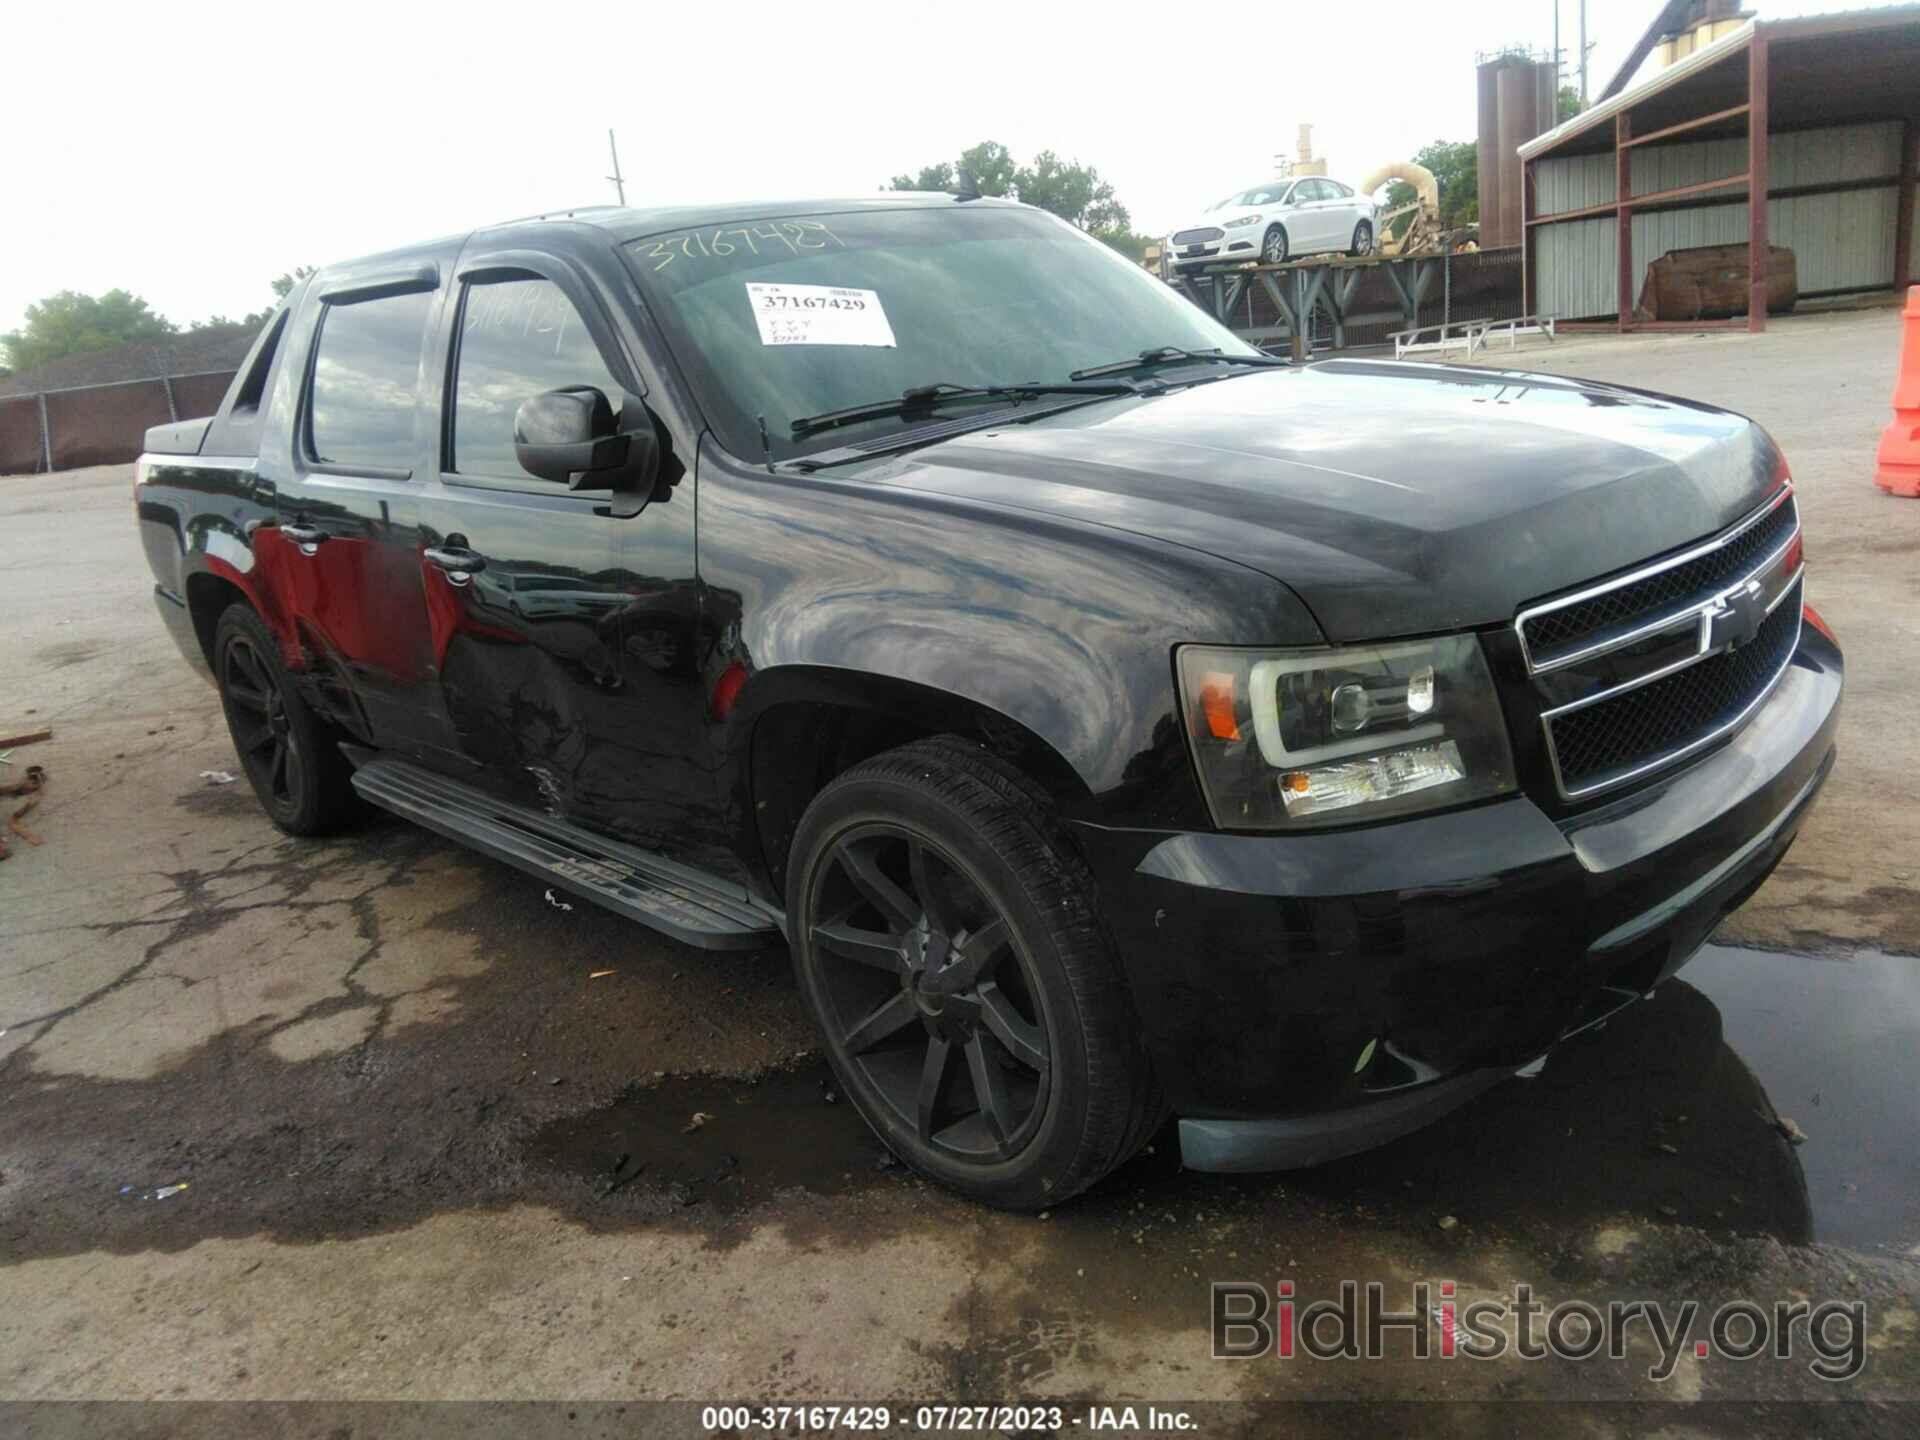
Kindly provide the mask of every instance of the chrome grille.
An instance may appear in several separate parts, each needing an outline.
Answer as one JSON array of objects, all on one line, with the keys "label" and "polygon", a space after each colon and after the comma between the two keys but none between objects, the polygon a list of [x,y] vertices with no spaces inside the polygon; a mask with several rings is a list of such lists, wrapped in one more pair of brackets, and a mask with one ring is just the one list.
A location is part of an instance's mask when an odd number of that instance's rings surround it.
[{"label": "chrome grille", "polygon": [[1741,528],[1717,538],[1705,549],[1636,579],[1630,578],[1588,598],[1559,602],[1556,607],[1536,610],[1529,615],[1521,635],[1536,666],[1546,668],[1616,630],[1659,614],[1697,604],[1731,584],[1791,538],[1798,525],[1794,503],[1789,497]]},{"label": "chrome grille", "polygon": [[1676,555],[1523,610],[1515,623],[1541,712],[1544,736],[1559,794],[1579,800],[1615,788],[1700,750],[1741,724],[1783,674],[1797,645],[1801,625],[1799,524],[1791,489],[1786,489],[1724,533]]},{"label": "chrome grille", "polygon": [[1606,788],[1610,778],[1639,769],[1651,755],[1665,763],[1690,746],[1697,748],[1738,722],[1783,669],[1797,644],[1801,620],[1798,583],[1749,644],[1720,652],[1644,686],[1559,717],[1551,725],[1550,734],[1563,787],[1576,792]]}]

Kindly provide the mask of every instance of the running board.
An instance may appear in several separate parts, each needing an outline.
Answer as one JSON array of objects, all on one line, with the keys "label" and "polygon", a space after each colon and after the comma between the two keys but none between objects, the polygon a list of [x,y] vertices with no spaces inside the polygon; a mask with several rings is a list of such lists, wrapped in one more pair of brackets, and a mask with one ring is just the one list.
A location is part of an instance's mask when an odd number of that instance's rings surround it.
[{"label": "running board", "polygon": [[745,892],[693,869],[494,796],[472,786],[415,765],[355,747],[343,747],[359,764],[351,779],[356,791],[371,803],[691,946],[712,950],[760,949],[782,941],[781,915]]}]

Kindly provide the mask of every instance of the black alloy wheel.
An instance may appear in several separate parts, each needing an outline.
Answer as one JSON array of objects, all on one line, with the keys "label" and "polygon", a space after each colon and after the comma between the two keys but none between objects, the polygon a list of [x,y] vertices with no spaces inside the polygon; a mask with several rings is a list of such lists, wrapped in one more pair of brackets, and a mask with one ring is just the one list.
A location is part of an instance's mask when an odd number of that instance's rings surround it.
[{"label": "black alloy wheel", "polygon": [[237,601],[221,615],[215,631],[214,666],[227,722],[240,762],[261,804],[275,825],[293,835],[324,834],[357,815],[362,807],[351,787],[351,766],[338,749],[339,734],[314,714],[295,686],[278,653],[278,641],[251,607]]},{"label": "black alloy wheel", "polygon": [[1080,1192],[1132,1156],[1167,1114],[1119,963],[1100,917],[1094,881],[1043,791],[1005,761],[956,736],[917,741],[855,765],[826,784],[802,817],[792,840],[787,874],[788,924],[796,979],[844,1091],[882,1141],[912,1168],[971,1198],[1009,1209],[1038,1210]]},{"label": "black alloy wheel", "polygon": [[229,705],[233,737],[244,768],[270,810],[287,809],[296,804],[305,778],[303,761],[291,726],[284,692],[249,637],[234,637],[223,655],[222,689]]},{"label": "black alloy wheel", "polygon": [[827,1039],[926,1146],[963,1161],[1009,1158],[1030,1140],[1045,1109],[1052,1053],[1031,962],[1019,952],[1007,923],[957,861],[927,839],[896,826],[872,823],[844,831],[815,872],[811,933],[833,1030]]}]

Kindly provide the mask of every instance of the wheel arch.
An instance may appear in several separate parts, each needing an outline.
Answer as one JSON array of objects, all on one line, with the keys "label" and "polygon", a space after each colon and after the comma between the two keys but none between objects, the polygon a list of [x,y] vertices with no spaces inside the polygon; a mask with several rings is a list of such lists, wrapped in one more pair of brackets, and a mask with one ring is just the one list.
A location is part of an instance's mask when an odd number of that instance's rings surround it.
[{"label": "wheel arch", "polygon": [[784,894],[788,850],[801,818],[813,798],[839,774],[873,756],[913,741],[950,734],[975,743],[1020,771],[1044,799],[1065,815],[1088,813],[1094,802],[1087,783],[1062,753],[1029,726],[993,705],[905,678],[798,663],[759,673],[742,692],[728,719],[731,736],[727,765],[734,810],[743,818],[742,856],[765,874],[776,896]]},{"label": "wheel arch", "polygon": [[233,580],[210,570],[203,570],[188,575],[185,584],[187,606],[194,632],[210,669],[215,666],[214,647],[215,634],[220,617],[232,603],[244,603],[257,610],[258,606],[251,595]]}]

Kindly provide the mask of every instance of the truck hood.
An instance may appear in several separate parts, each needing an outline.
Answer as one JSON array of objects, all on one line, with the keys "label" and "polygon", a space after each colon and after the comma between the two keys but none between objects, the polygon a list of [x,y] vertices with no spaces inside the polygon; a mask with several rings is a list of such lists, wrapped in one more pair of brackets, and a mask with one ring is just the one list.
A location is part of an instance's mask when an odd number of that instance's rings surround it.
[{"label": "truck hood", "polygon": [[970,433],[919,451],[886,478],[889,482],[1123,529],[1214,554],[1267,573],[1304,600],[1330,641],[1366,640],[1504,623],[1526,602],[1626,567],[1723,529],[1750,511],[1778,484],[1785,468],[1764,431],[1736,414],[1687,401],[1557,376],[1407,363],[1337,360],[1304,367],[1246,372],[1152,398],[1100,404],[1031,422]]}]

